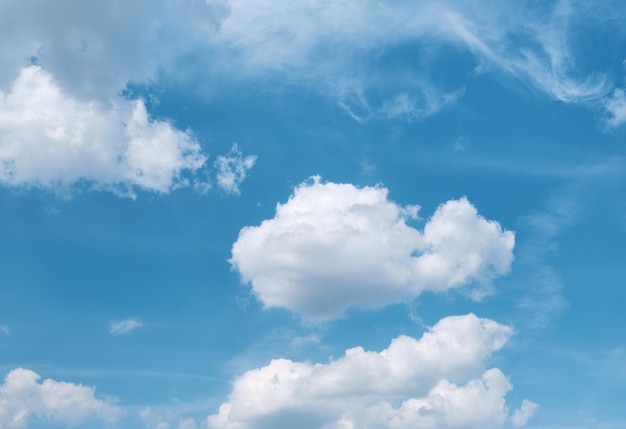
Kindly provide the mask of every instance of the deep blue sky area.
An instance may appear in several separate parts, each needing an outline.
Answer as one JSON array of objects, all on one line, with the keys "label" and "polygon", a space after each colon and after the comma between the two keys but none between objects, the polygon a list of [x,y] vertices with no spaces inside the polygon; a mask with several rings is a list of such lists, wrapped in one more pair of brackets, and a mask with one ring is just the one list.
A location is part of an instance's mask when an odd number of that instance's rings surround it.
[{"label": "deep blue sky area", "polygon": [[626,17],[619,1],[593,5],[573,0],[503,4],[490,2],[225,0],[92,3],[88,9],[71,0],[49,3],[8,1],[0,7],[0,318],[0,429],[104,428],[125,429],[621,429],[626,427],[626,336],[624,332],[626,208]]}]

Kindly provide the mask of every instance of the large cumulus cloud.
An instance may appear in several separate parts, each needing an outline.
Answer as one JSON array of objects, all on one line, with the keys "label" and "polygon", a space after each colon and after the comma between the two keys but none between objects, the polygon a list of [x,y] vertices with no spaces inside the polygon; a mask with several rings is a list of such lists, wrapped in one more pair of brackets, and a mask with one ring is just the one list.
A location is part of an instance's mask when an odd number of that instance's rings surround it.
[{"label": "large cumulus cloud", "polygon": [[23,69],[7,94],[0,91],[0,183],[6,185],[61,190],[70,188],[78,182],[85,181],[99,189],[106,189],[133,196],[134,189],[139,188],[165,193],[177,187],[189,184],[185,174],[193,176],[204,165],[206,158],[196,140],[188,133],[178,130],[167,122],[153,120],[148,116],[144,102],[118,99],[113,107],[94,101],[81,101],[64,92],[48,72],[38,66],[30,66]]},{"label": "large cumulus cloud", "polygon": [[339,316],[348,308],[375,308],[412,299],[424,291],[442,291],[469,286],[476,299],[488,292],[491,280],[508,272],[513,259],[514,233],[503,230],[497,222],[484,219],[466,198],[448,201],[439,207],[421,231],[406,223],[417,218],[418,206],[401,207],[387,198],[388,190],[382,187],[359,187],[349,184],[324,183],[318,178],[298,186],[286,204],[277,204],[275,217],[256,226],[243,228],[233,246],[231,263],[240,273],[243,280],[250,283],[254,293],[266,307],[282,307],[315,321]]},{"label": "large cumulus cloud", "polygon": [[536,405],[530,401],[524,401],[513,413],[506,401],[506,396],[513,386],[498,368],[487,368],[486,363],[491,354],[503,347],[512,334],[512,329],[488,319],[481,319],[472,314],[462,316],[452,316],[441,320],[419,340],[404,335],[393,340],[388,348],[379,352],[367,351],[360,347],[347,350],[344,356],[327,364],[292,361],[288,359],[274,359],[266,366],[248,371],[235,380],[228,401],[221,405],[218,413],[208,418],[209,427],[213,429],[237,429],[283,427],[295,427],[337,429],[362,428],[477,428],[500,428],[523,425],[531,417]]}]

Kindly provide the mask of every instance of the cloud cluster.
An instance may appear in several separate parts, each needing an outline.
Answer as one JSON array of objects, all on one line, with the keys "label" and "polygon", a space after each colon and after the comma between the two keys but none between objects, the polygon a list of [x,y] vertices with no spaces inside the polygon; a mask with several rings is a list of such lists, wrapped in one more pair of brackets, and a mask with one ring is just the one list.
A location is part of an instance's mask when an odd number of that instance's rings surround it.
[{"label": "cloud cluster", "polygon": [[401,207],[388,199],[388,190],[382,187],[359,187],[349,184],[323,183],[318,177],[297,187],[287,203],[277,205],[275,218],[263,221],[259,226],[243,228],[233,246],[230,262],[240,273],[243,280],[250,283],[254,293],[266,307],[282,307],[311,320],[322,320],[340,316],[347,308],[376,308],[413,299],[424,291],[444,291],[471,285],[473,297],[478,299],[489,290],[490,281],[509,272],[513,257],[514,233],[503,230],[497,222],[485,220],[465,198],[449,201],[439,207],[421,231],[406,223],[417,218],[418,206]]},{"label": "cloud cluster", "polygon": [[246,177],[248,172],[255,164],[257,157],[253,155],[244,156],[235,143],[227,154],[218,156],[215,165],[217,169],[216,177],[218,186],[227,193],[239,195],[240,191],[239,187]]},{"label": "cloud cluster", "polygon": [[142,101],[117,100],[114,106],[105,106],[95,101],[81,101],[62,91],[49,73],[37,66],[30,66],[23,69],[8,93],[0,93],[0,183],[11,186],[51,189],[68,189],[80,182],[85,182],[94,188],[110,190],[132,196],[135,188],[164,193],[189,183],[186,174],[192,175],[203,167],[206,159],[199,145],[189,133],[179,131],[166,122],[150,119]]},{"label": "cloud cluster", "polygon": [[509,424],[519,428],[531,417],[537,405],[525,400],[520,407],[512,412],[506,402],[506,395],[513,387],[498,368],[486,369],[486,360],[506,343],[513,331],[510,327],[470,314],[444,318],[418,340],[407,336],[401,336],[393,340],[387,349],[378,352],[366,351],[359,347],[347,350],[344,356],[327,364],[314,364],[283,359],[273,359],[269,365],[248,371],[235,380],[228,401],[221,405],[218,413],[208,418],[209,427],[213,429],[234,429],[290,427],[336,429],[363,428],[477,428],[502,428]]},{"label": "cloud cluster", "polygon": [[104,3],[88,8],[74,0],[63,0],[52,6],[45,2],[10,0],[4,4],[0,24],[5,36],[0,43],[0,89],[6,86],[29,60],[38,62],[61,83],[61,87],[80,99],[89,98],[108,101],[130,83],[155,83],[159,72],[167,78],[212,88],[243,80],[258,82],[287,82],[310,87],[334,99],[350,114],[359,120],[374,117],[424,118],[455,102],[463,93],[464,82],[445,76],[438,67],[439,52],[454,53],[473,60],[466,64],[468,74],[490,72],[538,91],[555,100],[585,103],[601,99],[613,86],[605,76],[580,70],[572,35],[578,28],[599,23],[609,16],[613,19],[624,19],[608,5],[591,9],[583,3],[556,0],[542,4],[499,4],[495,8],[490,1],[409,1],[307,0],[296,2],[284,0],[137,1],[120,9],[119,5]]},{"label": "cloud cluster", "polygon": [[11,429],[25,428],[32,417],[36,417],[44,421],[68,425],[74,425],[93,419],[97,419],[110,424],[118,420],[122,410],[109,400],[103,400],[95,397],[93,388],[75,384],[47,379],[40,381],[40,376],[34,372],[26,369],[18,368],[9,372],[0,388],[0,427]]}]

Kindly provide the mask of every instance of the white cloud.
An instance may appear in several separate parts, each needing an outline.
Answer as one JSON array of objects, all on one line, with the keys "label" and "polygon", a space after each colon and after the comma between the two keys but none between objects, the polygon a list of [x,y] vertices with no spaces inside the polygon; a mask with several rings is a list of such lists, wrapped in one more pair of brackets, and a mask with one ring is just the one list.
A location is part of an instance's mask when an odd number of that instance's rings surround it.
[{"label": "white cloud", "polygon": [[538,408],[538,404],[528,400],[524,400],[521,405],[514,413],[512,417],[512,421],[513,427],[517,428],[522,427],[528,422]]},{"label": "white cloud", "polygon": [[379,308],[393,303],[410,301],[424,291],[444,291],[469,286],[475,299],[488,292],[491,280],[509,272],[513,257],[514,233],[503,230],[497,222],[485,220],[465,198],[449,201],[439,207],[421,232],[406,223],[417,218],[417,206],[402,207],[387,199],[387,189],[380,187],[359,188],[350,184],[322,183],[318,177],[311,182],[298,185],[287,203],[277,205],[275,217],[262,222],[260,226],[243,228],[233,246],[230,262],[240,273],[243,281],[250,283],[254,293],[266,307],[282,307],[311,320],[322,320],[340,316],[347,308]]},{"label": "white cloud", "polygon": [[604,103],[604,107],[608,115],[605,121],[607,126],[610,128],[616,128],[625,123],[626,121],[626,94],[623,89],[615,89],[610,96],[605,99]]},{"label": "white cloud", "polygon": [[133,101],[117,98],[111,107],[95,101],[81,101],[62,91],[47,71],[36,65],[23,68],[8,93],[0,93],[0,182],[6,186],[33,187],[66,192],[78,183],[86,183],[93,188],[113,191],[119,194],[133,196],[136,188],[163,193],[188,184],[187,177],[202,168],[206,160],[199,145],[190,134],[175,129],[169,123],[150,119],[142,101]]},{"label": "white cloud", "polygon": [[139,411],[139,417],[146,427],[150,429],[207,429],[207,424],[206,419],[198,421],[192,417],[181,417],[181,414],[189,414],[190,412],[201,413],[206,413],[206,401],[201,401],[197,404],[188,404],[177,402],[175,406],[171,407],[167,406],[156,409],[149,407],[144,408]]},{"label": "white cloud", "polygon": [[[475,70],[481,72],[492,71],[526,85],[556,100],[567,102],[586,102],[600,99],[610,90],[610,82],[602,75],[585,74],[578,71],[570,39],[574,26],[582,16],[585,23],[594,22],[599,11],[591,11],[579,3],[559,2],[541,7],[500,4],[495,9],[490,2],[428,1],[399,2],[343,1],[232,0],[213,40],[222,61],[218,62],[225,75],[256,79],[271,76],[300,84],[312,86],[334,98],[354,117],[360,120],[372,117],[402,117],[413,119],[430,115],[457,100],[464,88],[446,86],[444,78],[436,72],[437,55],[431,46],[460,48],[471,53],[478,64]],[[394,53],[410,45],[413,53],[409,61],[402,62]]]},{"label": "white cloud", "polygon": [[557,1],[538,6],[500,3],[495,7],[488,1],[444,1],[304,0],[297,2],[286,0],[137,1],[123,7],[105,2],[86,9],[72,0],[60,0],[52,6],[45,1],[4,1],[0,22],[4,37],[0,42],[0,89],[5,88],[32,56],[58,80],[60,86],[78,100],[93,99],[106,103],[130,83],[155,83],[158,78],[157,70],[169,79],[215,90],[236,87],[241,81],[303,85],[327,95],[358,120],[379,117],[423,118],[453,103],[463,94],[464,82],[446,76],[438,68],[439,52],[469,53],[475,58],[466,71],[493,72],[564,102],[587,102],[600,99],[610,90],[611,84],[603,75],[581,72],[578,66],[571,36],[577,29],[600,24],[605,15],[618,20],[610,7],[591,7],[582,2]]},{"label": "white cloud", "polygon": [[231,194],[239,195],[240,191],[239,187],[245,179],[248,172],[255,164],[257,157],[252,155],[244,157],[242,153],[235,142],[230,151],[226,155],[218,156],[215,162],[215,166],[217,170],[216,176],[218,185],[221,189]]},{"label": "white cloud", "polygon": [[193,1],[139,0],[122,5],[105,2],[94,4],[87,8],[75,0],[59,0],[53,4],[40,0],[6,0],[1,3],[0,26],[3,30],[3,36],[0,42],[0,89],[10,83],[19,71],[32,57],[55,77],[62,88],[81,100],[94,98],[106,102],[113,98],[131,82],[138,83],[155,82],[157,69],[173,66],[185,74],[178,59],[187,52],[188,47],[198,48],[214,32],[216,20],[225,13],[216,1]]},{"label": "white cloud", "polygon": [[44,421],[73,425],[92,419],[98,419],[110,424],[115,422],[121,414],[121,410],[109,400],[96,399],[93,388],[75,384],[47,379],[40,382],[40,376],[34,372],[26,369],[18,368],[9,372],[0,388],[0,427],[13,429],[26,428],[30,419],[36,417]]},{"label": "white cloud", "polygon": [[360,347],[347,350],[344,356],[327,364],[314,364],[275,358],[268,366],[248,371],[234,381],[228,401],[221,405],[218,413],[209,417],[209,425],[212,429],[290,427],[339,429],[368,427],[373,428],[502,428],[511,418],[526,413],[530,418],[532,403],[528,400],[522,412],[510,414],[505,395],[512,387],[499,369],[485,369],[486,360],[506,343],[512,333],[512,328],[471,315],[444,318],[418,340],[404,335],[394,339],[388,348],[380,352],[365,351]]},{"label": "white cloud", "polygon": [[143,326],[143,321],[138,317],[133,317],[123,320],[114,320],[109,323],[109,332],[116,335],[128,333],[137,329]]},{"label": "white cloud", "polygon": [[6,335],[10,335],[10,330],[8,326],[4,325],[0,325],[0,332],[4,333]]}]

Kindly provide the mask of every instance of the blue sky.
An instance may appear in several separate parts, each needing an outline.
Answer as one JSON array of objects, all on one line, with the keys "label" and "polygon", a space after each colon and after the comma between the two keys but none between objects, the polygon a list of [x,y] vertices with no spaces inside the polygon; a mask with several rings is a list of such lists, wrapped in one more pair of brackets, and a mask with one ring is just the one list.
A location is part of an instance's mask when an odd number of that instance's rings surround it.
[{"label": "blue sky", "polygon": [[592,5],[578,1],[524,2],[513,5],[498,2],[211,0],[104,2],[7,1],[0,6],[0,281],[0,428],[238,429],[261,428],[359,429],[521,428],[615,429],[626,427],[626,338],[624,333],[626,204],[626,97],[625,14],[618,1]]}]

